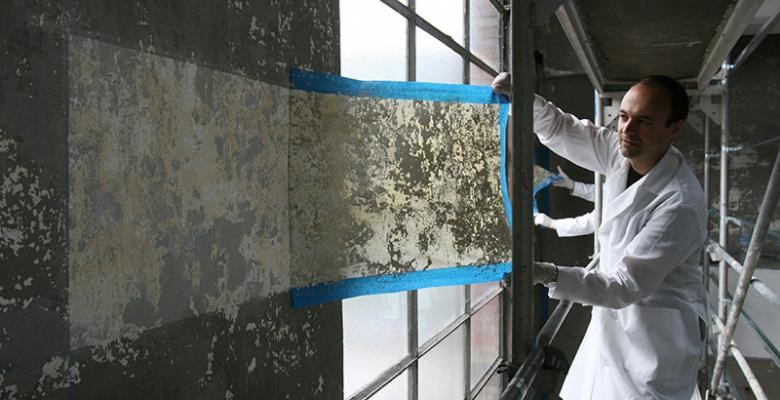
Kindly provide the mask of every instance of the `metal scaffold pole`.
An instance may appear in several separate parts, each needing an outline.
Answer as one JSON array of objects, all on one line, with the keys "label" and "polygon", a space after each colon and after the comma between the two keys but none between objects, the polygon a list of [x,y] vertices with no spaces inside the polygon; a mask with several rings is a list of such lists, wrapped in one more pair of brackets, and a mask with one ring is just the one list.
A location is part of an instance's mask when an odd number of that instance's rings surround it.
[{"label": "metal scaffold pole", "polygon": [[532,212],[533,164],[533,149],[535,136],[533,132],[533,99],[535,88],[535,79],[531,16],[533,0],[511,0],[511,30],[512,44],[511,61],[513,110],[511,120],[512,164],[511,168],[512,230],[512,344],[511,363],[518,366],[532,349],[534,337],[534,294],[532,278],[533,252],[533,217]]},{"label": "metal scaffold pole", "polygon": [[[598,230],[600,226],[602,218],[603,188],[604,176],[595,171],[594,176],[594,215],[593,213],[594,225],[593,252],[594,255],[600,253],[600,248]],[[597,125],[604,126],[604,100],[598,92],[597,90],[594,90],[595,96],[595,120]]]},{"label": "metal scaffold pole", "polygon": [[[728,63],[724,63],[723,68],[724,72],[722,100],[722,115],[720,147],[720,196],[719,203],[720,207],[719,230],[719,243],[724,249],[728,249],[728,224],[727,220],[728,214],[728,150],[730,125],[729,110],[729,89],[728,85],[729,71],[730,67]],[[721,260],[719,264],[718,313],[718,317],[722,320],[726,320],[728,308],[727,288],[728,280],[728,267],[725,261]],[[718,341],[718,348],[723,347],[723,336],[719,334]],[[718,399],[723,399],[719,395]]]},{"label": "metal scaffold pole", "polygon": [[761,254],[773,212],[780,194],[780,150],[778,152],[760,209],[739,280],[728,319],[720,318],[726,321],[726,327],[721,333],[718,354],[710,385],[711,392],[716,392],[719,387],[720,381],[724,371],[725,359],[729,351],[729,347],[732,340],[754,271]]}]

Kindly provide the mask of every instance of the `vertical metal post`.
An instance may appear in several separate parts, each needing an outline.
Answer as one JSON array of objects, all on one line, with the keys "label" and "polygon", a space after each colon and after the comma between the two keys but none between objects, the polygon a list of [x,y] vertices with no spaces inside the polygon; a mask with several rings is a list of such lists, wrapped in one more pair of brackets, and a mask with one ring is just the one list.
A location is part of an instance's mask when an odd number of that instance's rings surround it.
[{"label": "vertical metal post", "polygon": [[[728,249],[728,224],[727,220],[728,214],[728,151],[730,127],[729,108],[729,84],[728,80],[730,67],[728,61],[723,64],[724,76],[722,83],[723,90],[722,95],[722,116],[720,146],[720,188],[719,211],[720,216],[719,221],[719,243],[724,249]],[[727,319],[728,305],[727,291],[728,277],[728,267],[725,261],[721,259],[719,266],[718,317],[723,321]],[[724,347],[722,331],[718,338],[718,348]],[[721,385],[725,385],[725,379],[721,379]],[[718,399],[724,398],[722,394],[718,394]]]},{"label": "vertical metal post", "polygon": [[527,0],[511,0],[511,11],[512,53],[511,62],[513,111],[511,120],[512,126],[512,212],[512,296],[513,300],[512,315],[512,364],[519,365],[531,350],[534,338],[534,294],[532,278],[533,258],[533,239],[532,202],[533,170],[532,166],[534,141],[533,124],[533,104],[535,85],[534,59],[531,20],[533,1]]},{"label": "vertical metal post", "polygon": [[[706,113],[702,113],[704,121],[704,154],[703,177],[703,187],[706,216],[705,228],[707,232],[707,237],[709,237],[710,227],[709,221],[710,199],[710,162],[711,158],[710,149],[711,136],[710,127],[710,120]],[[702,255],[703,282],[708,292],[709,290],[709,260],[708,253],[705,246]]]},{"label": "vertical metal post", "polygon": [[[593,251],[594,256],[600,252],[599,236],[598,233],[602,218],[603,188],[603,177],[600,173],[596,172],[594,174],[594,207],[593,222],[594,228]],[[604,102],[597,90],[594,90],[595,116],[596,125],[600,126],[604,126]]]},{"label": "vertical metal post", "polygon": [[412,290],[407,292],[407,311],[408,345],[408,353],[416,360],[408,367],[407,378],[407,400],[418,400],[418,395],[419,381],[418,377],[419,365],[418,320],[418,310],[417,306],[418,300],[418,290]]},{"label": "vertical metal post", "polygon": [[[419,346],[418,339],[418,311],[417,307],[418,299],[418,293],[416,289],[408,292],[407,297],[408,353],[416,359],[409,367],[407,374],[407,396],[408,400],[418,400],[418,379],[419,364],[418,357]],[[416,24],[412,18],[407,19],[407,81],[416,81]],[[408,0],[407,6],[412,12],[416,12],[415,7],[415,0]]]},{"label": "vertical metal post", "polygon": [[[710,226],[709,221],[710,197],[710,161],[711,157],[710,152],[710,120],[706,113],[702,113],[704,121],[704,147],[703,186],[705,209],[705,225],[707,241],[709,241]],[[703,369],[700,374],[699,387],[703,389],[708,385],[710,365],[709,349],[706,345],[703,354]],[[707,249],[707,244],[702,251],[702,278],[706,293],[709,293],[709,286],[710,260]],[[709,331],[705,335],[705,343],[709,343]]]},{"label": "vertical metal post", "polygon": [[732,306],[727,320],[725,329],[721,332],[721,341],[710,387],[712,391],[716,390],[723,373],[725,362],[736,328],[754,271],[761,254],[773,211],[780,195],[780,151],[778,151],[774,165],[759,212],[738,284],[736,289]]}]

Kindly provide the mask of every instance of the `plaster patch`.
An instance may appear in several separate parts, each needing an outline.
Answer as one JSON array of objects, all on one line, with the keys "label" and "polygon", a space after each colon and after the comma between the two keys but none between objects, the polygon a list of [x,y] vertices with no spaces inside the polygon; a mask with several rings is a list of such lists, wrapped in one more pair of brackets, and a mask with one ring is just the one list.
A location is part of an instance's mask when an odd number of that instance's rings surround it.
[{"label": "plaster patch", "polygon": [[[249,300],[289,289],[287,182],[288,89],[197,66],[72,35],[70,43],[70,168],[70,321],[72,346],[101,345],[122,337],[134,337],[149,328],[212,311],[224,313],[228,319],[235,319],[240,305]],[[143,315],[127,313],[130,304],[151,304],[151,309]],[[153,321],[149,326],[138,326],[136,320]]]}]

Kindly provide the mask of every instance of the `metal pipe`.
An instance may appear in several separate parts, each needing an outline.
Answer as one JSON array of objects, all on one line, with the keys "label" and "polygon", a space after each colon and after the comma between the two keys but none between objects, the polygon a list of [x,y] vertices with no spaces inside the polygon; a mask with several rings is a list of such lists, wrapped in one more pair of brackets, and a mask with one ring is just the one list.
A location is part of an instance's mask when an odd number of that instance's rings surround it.
[{"label": "metal pipe", "polygon": [[[723,64],[724,76],[722,83],[723,87],[722,98],[722,112],[721,135],[720,183],[719,216],[719,242],[723,248],[727,248],[728,238],[728,225],[726,219],[728,215],[728,153],[727,148],[729,140],[729,125],[730,121],[729,114],[729,86],[728,82],[729,70],[728,62]],[[725,261],[721,260],[719,264],[718,317],[725,321],[727,317],[728,305],[726,297],[728,278],[728,270]],[[718,348],[723,346],[722,335],[719,335],[718,342]],[[719,399],[724,398],[719,395]]]},{"label": "metal pipe", "polygon": [[523,362],[517,373],[500,395],[499,400],[515,400],[524,399],[529,390],[533,381],[542,365],[544,360],[544,350],[540,347],[536,347]]},{"label": "metal pipe", "polygon": [[761,206],[745,260],[743,272],[740,277],[734,297],[733,305],[727,320],[725,332],[721,333],[722,342],[716,362],[711,383],[711,389],[715,390],[722,375],[729,344],[733,337],[742,307],[744,303],[750,281],[764,245],[764,239],[770,223],[771,217],[780,195],[780,149],[777,154],[774,165]]},{"label": "metal pipe", "polygon": [[[710,159],[709,155],[711,138],[710,131],[710,120],[706,113],[702,113],[704,121],[704,147],[703,186],[705,209],[707,210],[705,223],[707,235],[709,238],[710,227],[709,220],[710,198]],[[702,277],[706,292],[709,293],[710,258],[707,249],[706,245],[702,252]],[[699,376],[699,387],[705,387],[709,381],[710,360],[709,351],[705,350],[703,353],[703,369]],[[709,343],[709,332],[705,332],[706,337],[705,340]]]},{"label": "metal pipe", "polygon": [[[767,400],[767,397],[746,359],[738,348],[733,340],[730,342],[731,352],[737,362],[753,393],[757,400]],[[724,330],[723,322],[720,319],[712,317],[713,320],[720,331]]]},{"label": "metal pipe", "polygon": [[[777,308],[780,309],[780,297],[760,279],[752,278],[749,284],[751,286],[768,301]],[[710,248],[724,259],[728,265],[738,273],[742,274],[744,270],[743,266],[736,260],[724,249],[718,244],[711,241],[710,244]]]},{"label": "metal pipe", "polygon": [[[571,308],[572,302],[565,300],[561,300],[544,325],[539,332],[535,342],[535,346],[543,347],[548,346],[551,344]],[[585,268],[587,272],[595,268],[599,261],[600,255],[597,253]]]},{"label": "metal pipe", "polygon": [[[593,255],[600,253],[600,248],[598,230],[600,226],[602,218],[603,188],[603,177],[599,172],[594,172],[594,205],[593,222],[594,226],[593,249]],[[594,89],[595,101],[595,118],[597,126],[604,126],[604,102],[598,91]]]},{"label": "metal pipe", "polygon": [[[543,348],[551,344],[571,308],[573,303],[571,301],[561,300],[558,304],[555,309],[539,332],[536,338],[533,350],[523,362],[509,384],[501,395],[500,399],[513,400],[522,399],[528,391],[535,377],[542,365],[544,360],[544,355]],[[587,266],[585,267],[586,271],[594,270],[599,261],[600,255],[596,254]]]},{"label": "metal pipe", "polygon": [[739,68],[765,38],[769,34],[771,33],[774,27],[780,20],[780,5],[774,12],[773,17],[768,20],[759,30],[759,31],[744,48],[737,57],[733,69]]},{"label": "metal pipe", "polygon": [[[780,351],[762,329],[758,325],[752,317],[743,309],[741,315],[751,330],[759,339],[764,348],[765,349],[776,366],[780,367]],[[717,283],[717,278],[714,274],[709,277],[713,282]],[[717,348],[712,347],[713,354],[717,352]],[[708,387],[709,382],[707,382],[703,387]],[[724,374],[728,374],[727,370]]]},{"label": "metal pipe", "polygon": [[512,0],[511,5],[512,53],[511,62],[513,114],[511,119],[512,127],[512,175],[511,179],[512,221],[512,355],[511,362],[516,365],[531,351],[534,335],[534,295],[532,275],[533,261],[533,217],[532,213],[533,159],[534,134],[533,129],[533,103],[535,88],[535,79],[533,45],[531,24],[533,1]]}]

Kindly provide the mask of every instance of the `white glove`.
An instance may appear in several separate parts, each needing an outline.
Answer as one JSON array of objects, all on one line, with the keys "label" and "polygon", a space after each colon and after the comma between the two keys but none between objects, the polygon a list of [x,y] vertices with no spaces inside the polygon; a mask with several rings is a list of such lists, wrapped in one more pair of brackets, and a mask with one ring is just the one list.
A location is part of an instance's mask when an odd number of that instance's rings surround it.
[{"label": "white glove", "polygon": [[496,76],[491,84],[492,89],[496,93],[505,95],[511,99],[511,91],[512,87],[511,80],[511,75],[507,72],[501,72]]},{"label": "white glove", "polygon": [[534,223],[537,225],[552,229],[556,229],[556,221],[545,214],[543,213],[539,213],[534,216]]},{"label": "white glove", "polygon": [[568,177],[568,175],[562,170],[560,166],[557,167],[559,174],[558,174],[562,179],[554,181],[553,184],[554,186],[563,187],[573,191],[574,187],[574,180]]},{"label": "white glove", "polygon": [[534,284],[539,283],[546,285],[557,282],[558,278],[558,268],[555,264],[547,262],[534,262],[533,273],[533,280]]}]

